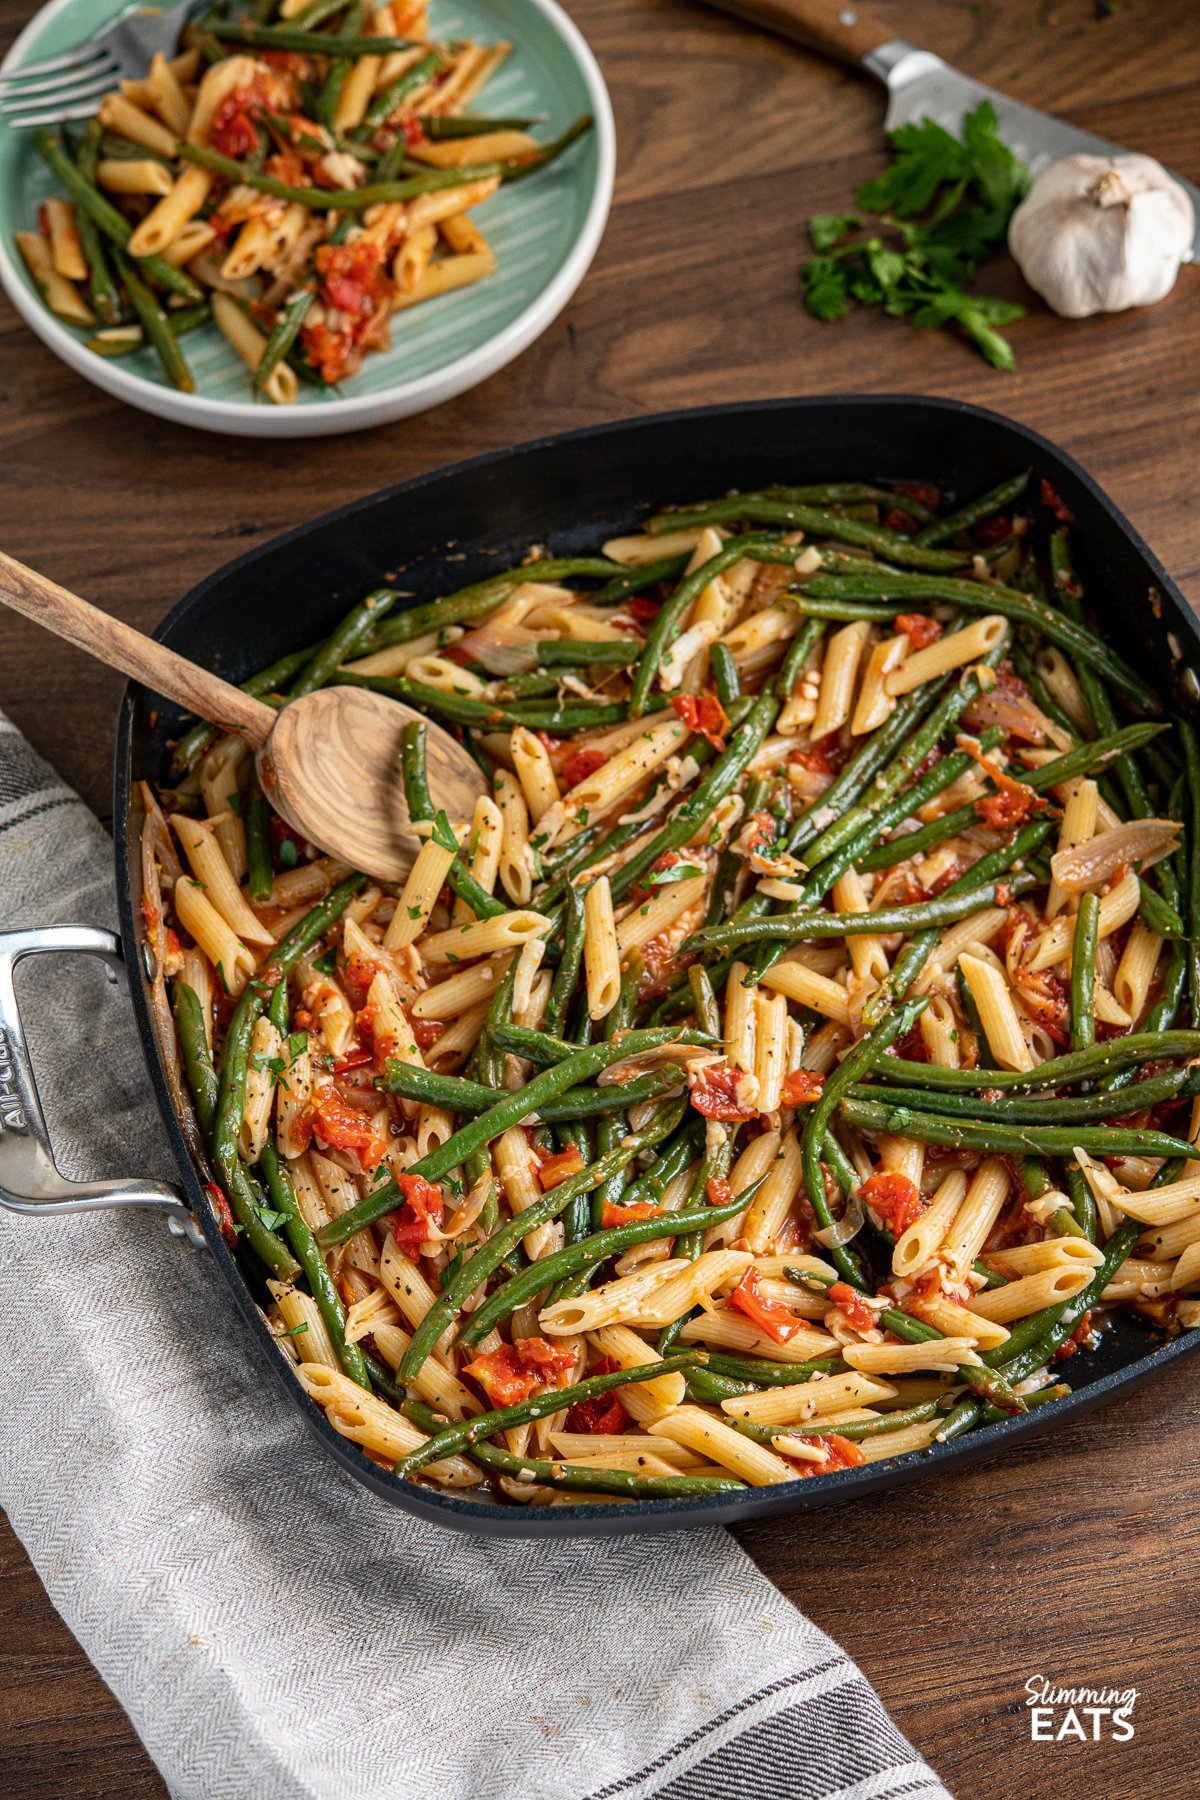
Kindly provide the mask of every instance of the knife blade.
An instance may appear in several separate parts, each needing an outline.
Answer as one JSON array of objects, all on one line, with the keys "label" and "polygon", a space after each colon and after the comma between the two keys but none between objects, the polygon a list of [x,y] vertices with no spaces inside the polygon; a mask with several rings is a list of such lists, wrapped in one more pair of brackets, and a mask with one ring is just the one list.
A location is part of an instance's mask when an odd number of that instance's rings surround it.
[{"label": "knife blade", "polygon": [[[886,85],[889,94],[884,125],[889,132],[904,124],[930,118],[958,136],[964,114],[973,110],[986,98],[995,106],[1001,138],[1037,175],[1052,162],[1076,153],[1106,156],[1123,152],[1124,147],[1012,99],[953,68],[937,56],[901,40],[891,40],[862,58],[862,66]],[[1173,171],[1168,171],[1189,194],[1193,207],[1194,234],[1190,260],[1200,257],[1200,187]]]}]

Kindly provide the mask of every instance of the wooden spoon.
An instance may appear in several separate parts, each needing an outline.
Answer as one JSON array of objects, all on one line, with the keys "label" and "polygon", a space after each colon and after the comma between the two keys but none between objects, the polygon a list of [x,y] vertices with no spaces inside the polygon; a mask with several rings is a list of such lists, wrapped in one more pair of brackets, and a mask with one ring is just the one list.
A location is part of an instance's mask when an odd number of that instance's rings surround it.
[{"label": "wooden spoon", "polygon": [[[403,727],[423,714],[383,695],[355,687],[326,687],[290,702],[278,712],[0,552],[0,602],[192,712],[246,739],[254,749],[262,790],[287,823],[326,852],[371,876],[397,882],[407,875],[421,840],[411,830],[400,769]],[[487,790],[483,775],[467,751],[445,729],[428,720],[428,778],[432,800],[455,824],[471,820],[477,798]]]}]

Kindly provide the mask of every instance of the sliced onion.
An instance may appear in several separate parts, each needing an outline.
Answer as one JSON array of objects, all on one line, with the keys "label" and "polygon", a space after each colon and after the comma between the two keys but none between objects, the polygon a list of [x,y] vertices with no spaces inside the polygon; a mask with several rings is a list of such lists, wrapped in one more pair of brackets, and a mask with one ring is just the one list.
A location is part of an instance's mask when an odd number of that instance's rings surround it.
[{"label": "sliced onion", "polygon": [[1082,843],[1056,852],[1050,861],[1053,879],[1067,892],[1076,892],[1093,888],[1112,877],[1125,864],[1147,869],[1175,852],[1182,826],[1175,820],[1152,818],[1125,822]]},{"label": "sliced onion", "polygon": [[1049,741],[1057,745],[1064,734],[1035,704],[1030,696],[997,686],[973,702],[964,716],[965,722],[975,731],[994,725],[1032,744],[1041,745]]},{"label": "sliced onion", "polygon": [[665,1063],[675,1063],[681,1065],[681,1074],[696,1063],[715,1063],[721,1059],[712,1049],[701,1046],[682,1044],[664,1044],[633,1055],[601,1071],[597,1078],[597,1085],[626,1085],[637,1076]]},{"label": "sliced onion", "polygon": [[461,637],[455,648],[471,661],[481,663],[490,673],[505,676],[531,672],[537,667],[536,645],[550,634],[531,630],[513,622],[488,620]]},{"label": "sliced onion", "polygon": [[850,1241],[858,1234],[865,1220],[865,1213],[859,1194],[855,1192],[848,1201],[842,1218],[814,1233],[815,1240],[824,1247],[832,1249],[843,1245]]}]

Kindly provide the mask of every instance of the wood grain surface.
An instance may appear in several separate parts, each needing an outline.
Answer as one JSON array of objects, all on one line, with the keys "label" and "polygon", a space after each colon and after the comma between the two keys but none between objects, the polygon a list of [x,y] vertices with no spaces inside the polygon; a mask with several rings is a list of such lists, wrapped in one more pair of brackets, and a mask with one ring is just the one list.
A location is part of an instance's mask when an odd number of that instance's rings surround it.
[{"label": "wood grain surface", "polygon": [[[617,202],[594,268],[573,303],[535,348],[477,390],[421,419],[360,436],[298,445],[246,444],[180,429],[123,409],[68,372],[0,305],[0,546],[145,629],[194,583],[252,543],[387,482],[548,431],[683,404],[814,392],[903,390],[956,395],[1003,410],[1054,437],[1094,473],[1200,604],[1200,273],[1185,269],[1173,296],[1146,312],[1068,325],[1036,308],[1013,332],[1020,370],[1005,377],[944,336],[864,315],[827,327],[806,318],[797,293],[807,215],[842,209],[881,161],[881,92],[852,73],[684,0],[569,0],[603,65],[618,114]],[[1127,1800],[1197,1791],[1193,1711],[1199,1683],[1191,1623],[1200,1535],[1200,1387],[1187,1363],[1112,1408],[1012,1456],[845,1509],[748,1528],[740,1539],[768,1574],[861,1662],[898,1721],[961,1800]],[[887,26],[993,84],[1200,177],[1200,10],[1193,0],[874,0]],[[165,1792],[124,1716],[55,1614],[11,1533],[1,1540],[0,1793],[25,1800]],[[120,680],[20,621],[0,622],[0,703],[102,815],[108,810],[113,722]],[[1023,1683],[1039,1673],[1058,1685],[1138,1687],[1134,1740],[1083,1745],[1032,1742]],[[6,43],[28,16],[27,0],[0,0],[0,36]],[[1021,295],[1016,270],[1000,268],[998,290]]]}]

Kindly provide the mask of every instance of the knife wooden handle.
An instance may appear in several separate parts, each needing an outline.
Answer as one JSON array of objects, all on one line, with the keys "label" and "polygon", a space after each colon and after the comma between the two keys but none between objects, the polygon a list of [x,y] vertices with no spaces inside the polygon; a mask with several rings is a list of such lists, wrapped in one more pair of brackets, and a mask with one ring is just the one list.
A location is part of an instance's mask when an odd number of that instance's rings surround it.
[{"label": "knife wooden handle", "polygon": [[798,42],[808,48],[850,64],[858,64],[873,51],[896,37],[898,33],[847,0],[765,0],[709,0],[718,8]]}]

